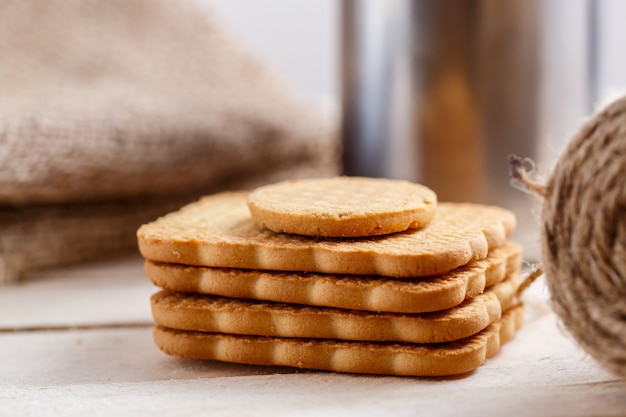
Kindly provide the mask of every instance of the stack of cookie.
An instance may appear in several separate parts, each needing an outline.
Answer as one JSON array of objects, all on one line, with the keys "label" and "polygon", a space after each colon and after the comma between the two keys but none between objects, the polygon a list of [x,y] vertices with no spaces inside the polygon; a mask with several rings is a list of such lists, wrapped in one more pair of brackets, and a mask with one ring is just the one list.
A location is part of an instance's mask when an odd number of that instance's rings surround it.
[{"label": "stack of cookie", "polygon": [[208,359],[247,364],[278,365],[356,373],[423,376],[440,376],[466,373],[477,368],[517,331],[523,321],[522,305],[516,297],[521,256],[520,246],[506,239],[515,229],[515,217],[510,211],[494,206],[437,202],[436,193],[419,184],[385,179],[339,177],[284,182],[259,188],[252,192],[229,192],[208,196],[138,229],[139,248],[146,261],[146,274],[161,290],[150,299],[155,322],[154,341],[166,353],[188,358]]}]

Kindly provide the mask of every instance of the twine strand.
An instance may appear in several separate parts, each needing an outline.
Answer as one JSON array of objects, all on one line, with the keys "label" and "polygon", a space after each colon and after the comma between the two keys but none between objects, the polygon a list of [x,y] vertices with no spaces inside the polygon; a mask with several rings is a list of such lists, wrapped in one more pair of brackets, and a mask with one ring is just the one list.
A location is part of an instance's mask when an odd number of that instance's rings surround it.
[{"label": "twine strand", "polygon": [[519,297],[523,294],[524,291],[540,277],[544,274],[543,269],[539,263],[538,265],[533,266],[533,267],[522,279],[516,291],[516,296]]},{"label": "twine strand", "polygon": [[516,188],[522,191],[533,194],[541,198],[545,197],[546,190],[545,185],[532,177],[535,170],[535,164],[533,160],[529,158],[522,158],[516,155],[510,155],[509,157],[511,184]]},{"label": "twine strand", "polygon": [[[522,158],[516,155],[510,155],[509,157],[511,184],[516,188],[524,192],[535,195],[540,198],[544,198],[546,193],[546,188],[544,184],[532,176],[535,171],[535,164],[533,160],[529,158]],[[545,273],[540,263],[531,267],[531,269],[521,281],[516,291],[516,294],[519,298],[527,288],[541,276]]]}]

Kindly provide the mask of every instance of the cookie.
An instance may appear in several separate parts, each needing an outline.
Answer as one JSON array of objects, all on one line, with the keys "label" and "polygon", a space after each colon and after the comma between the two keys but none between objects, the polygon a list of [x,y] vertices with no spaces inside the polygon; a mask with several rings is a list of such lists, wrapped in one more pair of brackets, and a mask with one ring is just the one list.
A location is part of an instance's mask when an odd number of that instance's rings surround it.
[{"label": "cookie", "polygon": [[332,238],[314,238],[273,232],[255,225],[248,210],[246,192],[226,192],[205,197],[139,228],[137,234],[139,250],[144,258],[154,261],[200,266],[237,268],[263,270],[298,271],[338,274],[378,275],[402,278],[412,278],[442,274],[472,261],[485,258],[489,250],[501,246],[515,229],[516,221],[513,212],[498,207],[464,203],[438,203],[434,219],[422,228],[382,236],[346,239]]},{"label": "cookie", "polygon": [[151,297],[152,312],[156,325],[181,330],[295,338],[313,338],[364,341],[390,341],[420,343],[438,343],[458,340],[475,334],[502,317],[503,306],[508,307],[515,294],[515,285],[507,285],[515,279],[511,278],[484,293],[469,299],[456,307],[435,313],[413,314],[381,313],[250,300],[228,298],[216,296],[166,291],[160,291]]},{"label": "cookie", "polygon": [[235,363],[292,367],[355,373],[413,376],[444,376],[462,374],[475,370],[488,358],[497,353],[501,345],[512,338],[523,322],[523,306],[517,305],[506,312],[501,319],[477,334],[458,341],[436,344],[342,341],[327,339],[313,339],[252,336],[177,330],[155,325],[154,339],[157,346],[167,354],[193,359],[216,360]]},{"label": "cookie", "polygon": [[260,187],[249,194],[247,202],[253,221],[258,225],[279,233],[288,233],[311,236],[338,237],[357,237],[381,235],[404,231],[411,228],[419,228],[431,221],[435,214],[437,203],[437,195],[425,186],[405,181],[377,178],[353,177],[334,177],[330,178],[302,179],[286,181]]},{"label": "cookie", "polygon": [[491,286],[516,272],[521,264],[521,246],[513,242],[506,242],[503,246],[493,249],[485,259],[475,261],[439,276],[426,279],[407,280],[373,276],[343,275],[248,270],[227,268],[198,267],[150,261],[145,262],[145,274],[156,286],[173,291],[211,294],[234,298],[241,298],[350,309],[405,313],[419,313],[443,310],[456,306],[466,299],[478,295]]}]

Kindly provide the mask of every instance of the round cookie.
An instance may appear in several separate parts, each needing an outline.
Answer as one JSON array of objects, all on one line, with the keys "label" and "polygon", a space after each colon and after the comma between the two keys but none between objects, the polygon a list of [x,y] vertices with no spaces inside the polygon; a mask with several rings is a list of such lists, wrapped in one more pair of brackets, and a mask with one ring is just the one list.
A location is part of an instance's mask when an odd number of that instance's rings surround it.
[{"label": "round cookie", "polygon": [[290,180],[258,188],[249,194],[247,202],[252,218],[257,225],[279,233],[286,233],[310,236],[331,237],[358,237],[384,235],[421,227],[429,223],[435,215],[437,204],[437,196],[433,191],[422,185],[405,181],[377,178],[353,177],[333,177],[331,178]]}]

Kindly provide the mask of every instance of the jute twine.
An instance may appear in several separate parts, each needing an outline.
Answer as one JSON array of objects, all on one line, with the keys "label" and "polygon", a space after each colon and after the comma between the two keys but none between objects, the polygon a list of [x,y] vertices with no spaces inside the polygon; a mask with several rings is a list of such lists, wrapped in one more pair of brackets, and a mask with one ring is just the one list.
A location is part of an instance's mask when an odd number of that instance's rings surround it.
[{"label": "jute twine", "polygon": [[546,185],[532,179],[532,166],[516,156],[511,158],[513,180],[543,199],[541,219],[542,253],[541,265],[550,291],[552,306],[567,330],[586,351],[607,369],[626,378],[626,96],[614,102],[586,121],[558,161]]}]

